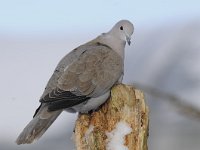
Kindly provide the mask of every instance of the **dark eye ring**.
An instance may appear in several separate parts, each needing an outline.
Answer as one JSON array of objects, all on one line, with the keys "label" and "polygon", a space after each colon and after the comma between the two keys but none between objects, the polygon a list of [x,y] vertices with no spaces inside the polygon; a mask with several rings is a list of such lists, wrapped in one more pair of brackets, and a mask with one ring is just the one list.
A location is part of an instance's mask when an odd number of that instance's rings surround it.
[{"label": "dark eye ring", "polygon": [[121,25],[120,30],[123,30],[123,26],[122,27]]}]

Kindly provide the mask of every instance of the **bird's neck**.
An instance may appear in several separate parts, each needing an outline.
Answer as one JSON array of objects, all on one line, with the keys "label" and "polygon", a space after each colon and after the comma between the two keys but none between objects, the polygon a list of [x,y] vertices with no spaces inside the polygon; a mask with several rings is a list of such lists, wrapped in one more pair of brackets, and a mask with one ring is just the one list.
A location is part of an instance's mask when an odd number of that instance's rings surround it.
[{"label": "bird's neck", "polygon": [[110,34],[103,33],[103,36],[100,36],[98,37],[101,43],[108,45],[110,47],[119,54],[122,58],[123,60],[124,58],[124,51],[126,42],[116,38],[116,37],[108,35]]}]

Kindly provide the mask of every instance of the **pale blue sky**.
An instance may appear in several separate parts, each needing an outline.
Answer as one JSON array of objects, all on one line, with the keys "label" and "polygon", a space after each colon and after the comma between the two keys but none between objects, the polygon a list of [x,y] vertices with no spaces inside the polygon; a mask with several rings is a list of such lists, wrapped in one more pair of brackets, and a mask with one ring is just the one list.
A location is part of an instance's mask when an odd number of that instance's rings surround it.
[{"label": "pale blue sky", "polygon": [[142,0],[138,1],[130,0],[101,0],[97,1],[93,0],[70,0],[72,1],[63,0],[0,0],[0,32],[6,33],[13,32],[36,32],[34,31],[44,32],[67,31],[76,28],[80,30],[84,30],[88,28],[96,29],[108,27],[108,29],[112,25],[117,21],[121,19],[128,19],[140,26],[147,25],[147,24],[151,26],[155,24],[164,23],[179,20],[200,18],[200,0],[156,0],[146,1]]}]

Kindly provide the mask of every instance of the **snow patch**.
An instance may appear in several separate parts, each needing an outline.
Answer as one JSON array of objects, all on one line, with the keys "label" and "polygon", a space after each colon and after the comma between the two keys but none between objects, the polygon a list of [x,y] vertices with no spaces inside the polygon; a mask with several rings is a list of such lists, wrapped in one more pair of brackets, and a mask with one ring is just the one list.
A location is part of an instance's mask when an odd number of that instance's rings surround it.
[{"label": "snow patch", "polygon": [[125,136],[131,133],[132,129],[126,122],[122,121],[118,123],[117,124],[115,129],[108,133],[106,133],[108,139],[107,140],[106,150],[128,150],[128,149],[124,144],[124,140]]},{"label": "snow patch", "polygon": [[85,138],[88,139],[90,134],[93,132],[94,128],[93,124],[92,126],[91,124],[88,129],[85,133]]}]

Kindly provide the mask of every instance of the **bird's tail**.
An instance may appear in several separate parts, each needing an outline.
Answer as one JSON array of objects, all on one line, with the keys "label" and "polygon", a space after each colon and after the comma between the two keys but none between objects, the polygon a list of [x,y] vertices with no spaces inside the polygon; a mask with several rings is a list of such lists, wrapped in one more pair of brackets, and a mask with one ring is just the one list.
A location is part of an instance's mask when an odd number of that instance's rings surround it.
[{"label": "bird's tail", "polygon": [[48,111],[46,106],[42,106],[38,111],[36,115],[34,117],[24,129],[18,137],[16,141],[17,144],[29,144],[33,142],[35,140],[39,139],[45,132],[55,120],[60,114],[62,111],[63,110],[54,111],[50,112]]}]

